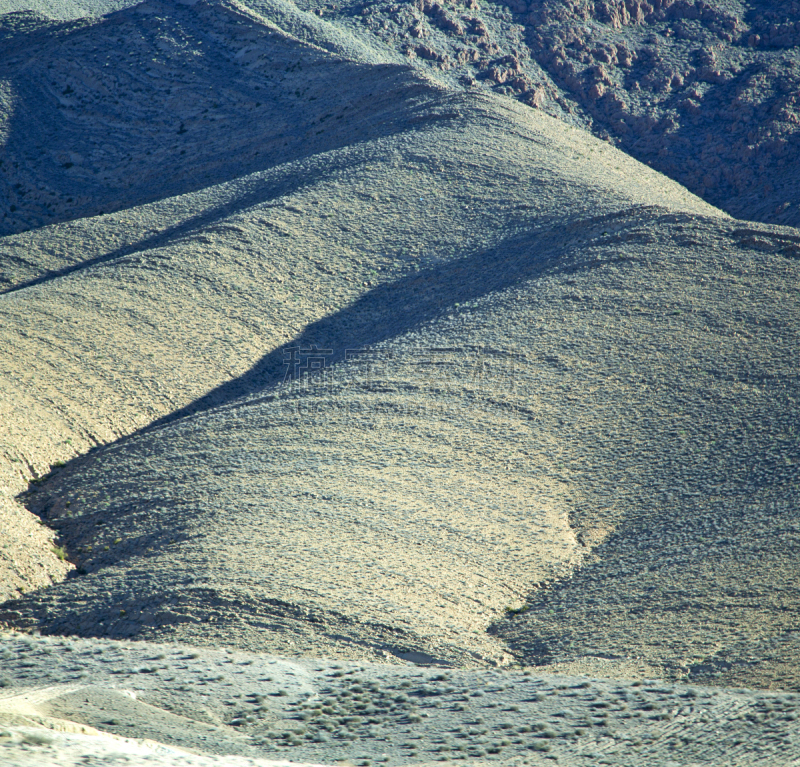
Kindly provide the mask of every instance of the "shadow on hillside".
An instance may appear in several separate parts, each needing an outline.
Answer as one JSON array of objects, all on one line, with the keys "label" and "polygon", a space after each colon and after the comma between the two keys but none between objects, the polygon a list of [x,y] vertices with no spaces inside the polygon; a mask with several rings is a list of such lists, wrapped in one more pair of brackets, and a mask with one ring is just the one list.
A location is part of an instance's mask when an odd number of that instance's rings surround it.
[{"label": "shadow on hillside", "polygon": [[[87,462],[101,461],[106,453],[140,435],[151,433],[183,419],[216,408],[251,404],[284,382],[289,366],[285,363],[298,361],[296,356],[287,356],[287,351],[317,348],[331,350],[324,360],[325,366],[345,361],[349,350],[365,350],[376,344],[421,329],[431,321],[464,311],[462,304],[495,298],[504,305],[469,309],[479,315],[507,311],[507,302],[514,300],[513,294],[500,295],[545,275],[564,274],[600,267],[621,260],[613,246],[601,258],[595,249],[589,256],[578,240],[565,236],[570,230],[579,230],[612,220],[635,219],[641,211],[631,209],[524,232],[489,249],[477,250],[458,259],[417,271],[369,290],[352,304],[316,321],[284,346],[270,350],[244,374],[224,383],[182,408],[166,415],[137,431],[75,458],[31,483],[29,491],[20,496],[20,501],[58,532],[60,541],[72,552],[84,533],[85,525],[104,519],[107,509],[97,508],[75,517],[52,513],[59,496],[59,484],[82,471]],[[92,572],[112,564],[119,555],[115,551],[93,566]],[[436,345],[435,331],[419,344]],[[154,540],[139,540],[142,549],[152,549]],[[241,197],[236,203],[241,209],[252,201]],[[181,531],[171,528],[172,542],[181,537]],[[81,577],[87,573],[80,568],[69,577]]]},{"label": "shadow on hillside", "polygon": [[[251,208],[269,206],[270,201],[286,196],[290,196],[304,187],[312,185],[319,180],[321,170],[318,163],[313,162],[303,167],[292,167],[291,171],[272,179],[263,179],[254,190],[238,194],[232,193],[230,199],[141,240],[113,250],[96,257],[49,272],[41,276],[0,292],[0,295],[6,295],[58,279],[92,267],[142,252],[167,246],[182,238],[202,231],[225,219],[243,212]],[[346,172],[362,164],[361,158],[325,157],[325,172],[336,173]],[[256,179],[247,179],[250,187],[256,183]]]},{"label": "shadow on hillside", "polygon": [[[299,336],[266,354],[244,374],[219,386],[190,404],[153,422],[138,433],[147,432],[191,415],[228,404],[238,399],[259,393],[284,382],[292,364],[307,368],[309,360],[328,365],[346,360],[348,354],[412,331],[439,317],[445,316],[457,306],[513,287],[551,272],[567,272],[604,265],[609,260],[588,260],[572,258],[563,243],[564,231],[559,227],[526,234],[506,241],[494,248],[477,252],[457,260],[415,272],[390,283],[376,287],[349,306],[310,324]],[[329,353],[313,352],[314,347]]]},{"label": "shadow on hillside", "polygon": [[[0,52],[0,66],[16,102],[5,127],[4,163],[0,164],[0,236],[51,224],[113,212],[200,190],[323,152],[385,137],[449,116],[436,111],[440,93],[407,65],[353,62],[308,45],[239,14],[234,17],[222,6],[178,6],[163,20],[127,8],[95,21],[36,27],[10,36],[14,46]],[[205,43],[196,57],[177,45],[164,50],[158,42],[171,36],[176,39],[196,37]],[[240,57],[250,36],[257,43],[260,64],[245,64]],[[82,61],[78,74],[74,60]]]}]

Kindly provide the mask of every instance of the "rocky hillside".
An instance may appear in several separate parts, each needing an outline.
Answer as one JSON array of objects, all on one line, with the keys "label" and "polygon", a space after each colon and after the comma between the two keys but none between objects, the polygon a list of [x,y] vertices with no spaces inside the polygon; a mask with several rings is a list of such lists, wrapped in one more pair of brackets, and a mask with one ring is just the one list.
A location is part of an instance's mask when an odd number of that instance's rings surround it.
[{"label": "rocky hillside", "polygon": [[[754,62],[784,56],[745,6],[614,6],[547,4],[509,10],[499,6],[306,6],[272,2],[148,2],[100,17],[51,19],[25,11],[2,16],[6,218],[0,261],[0,476],[3,514],[2,619],[8,627],[98,638],[168,640],[286,654],[486,666],[519,663],[566,673],[614,673],[723,685],[798,688],[797,604],[798,302],[800,236],[795,228],[736,219],[631,155],[656,145],[657,128],[610,115],[623,84],[627,114],[660,107],[702,80],[707,95],[738,87],[723,63],[741,49]],[[724,45],[706,65],[694,55],[712,32]],[[700,126],[711,101],[691,97]],[[608,141],[613,126],[629,154]],[[738,126],[716,112],[716,128]],[[792,177],[791,152],[780,170]]]},{"label": "rocky hillside", "polygon": [[418,64],[465,87],[487,87],[584,128],[682,184],[711,203],[740,218],[792,225],[800,224],[800,192],[797,185],[800,142],[800,6],[797,2],[707,2],[703,0],[674,0],[595,2],[588,0],[518,0],[502,5],[474,0],[451,2],[310,4],[303,0],[300,4],[336,24],[365,29]]},{"label": "rocky hillside", "polygon": [[797,225],[796,8],[791,4],[675,2],[339,3],[275,0],[0,0],[0,214],[0,763],[23,767],[88,763],[264,764],[280,761],[398,767],[457,757],[478,765],[788,764],[798,753],[800,534],[800,232]]},{"label": "rocky hillside", "polygon": [[[27,466],[41,479],[20,499],[52,526],[75,569],[64,583],[6,603],[2,616],[9,625],[65,634],[180,640],[284,653],[376,659],[418,657],[465,665],[520,662],[580,671],[601,658],[667,678],[796,687],[796,645],[790,640],[796,591],[797,331],[797,231],[738,222],[606,143],[513,99],[448,87],[407,65],[353,63],[286,33],[262,16],[231,6],[197,3],[174,14],[172,34],[186,40],[213,29],[223,52],[241,45],[234,72],[269,98],[255,151],[282,136],[293,60],[308,80],[305,138],[270,168],[239,177],[241,157],[226,154],[221,132],[206,135],[226,182],[104,216],[8,236],[5,281],[3,316],[8,484],[21,488]],[[107,19],[80,27],[88,48],[110,50]],[[120,26],[152,23],[139,5],[118,15]],[[235,79],[220,68],[199,71],[215,89]],[[262,61],[281,62],[281,75],[257,68]]]}]

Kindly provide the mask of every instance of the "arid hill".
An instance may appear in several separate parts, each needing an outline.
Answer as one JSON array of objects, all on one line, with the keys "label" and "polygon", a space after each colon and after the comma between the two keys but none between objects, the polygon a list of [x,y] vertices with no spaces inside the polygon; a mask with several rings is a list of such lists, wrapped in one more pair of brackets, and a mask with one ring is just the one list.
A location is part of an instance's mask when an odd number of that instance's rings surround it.
[{"label": "arid hill", "polygon": [[375,2],[331,4],[301,3],[337,24],[361,26],[442,78],[503,93],[593,132],[736,217],[797,226],[800,222],[800,191],[797,184],[800,155],[800,3],[676,0],[593,2],[589,0],[513,0],[504,5],[466,1],[401,3],[379,0]]},{"label": "arid hill", "polygon": [[[692,192],[738,218],[796,226],[800,224],[800,52],[800,4],[730,0],[714,3],[699,0],[607,1],[513,0],[507,4],[479,3],[475,0],[342,2],[251,0],[245,6],[271,19],[293,35],[343,55],[371,62],[407,62],[454,87],[488,88],[584,128],[687,187]],[[170,4],[169,12],[155,4],[134,26],[124,14],[109,21],[124,38],[79,31],[88,23],[83,17],[137,5],[133,0],[62,0],[3,0],[9,10],[33,8],[55,20],[48,26],[24,13],[5,17],[0,77],[8,82],[3,96],[13,123],[5,125],[6,157],[0,169],[0,232],[14,232],[67,218],[98,213],[215,182],[229,173],[268,166],[271,152],[304,137],[304,131],[271,131],[272,142],[254,144],[254,132],[270,102],[231,63],[242,43],[236,32],[209,40],[210,31],[196,30],[186,38],[177,32],[184,2]],[[279,103],[288,124],[313,122],[309,102],[287,84]],[[226,81],[210,95],[201,90],[209,66]],[[212,136],[218,132],[234,138],[220,153]],[[305,70],[298,79],[306,88],[315,80]],[[170,152],[168,175],[161,156]]]},{"label": "arid hill", "polygon": [[[678,725],[626,721],[680,719],[690,734],[675,758],[713,763],[796,758],[795,701],[800,685],[798,640],[800,235],[791,213],[744,206],[750,186],[693,183],[688,159],[673,172],[650,161],[678,151],[680,131],[623,130],[605,110],[616,81],[630,90],[629,115],[646,103],[645,50],[664,42],[681,62],[701,38],[666,30],[713,30],[729,53],[772,62],[757,23],[745,6],[624,6],[538,3],[511,16],[505,6],[305,6],[257,0],[147,2],[14,7],[0,19],[4,214],[0,251],[0,613],[9,670],[0,699],[0,725],[90,727],[200,752],[274,757],[293,744],[295,759],[331,763],[347,742],[347,759],[420,764],[452,750],[450,713],[426,730],[416,697],[480,718],[469,691],[495,678],[521,696],[528,676],[546,681],[549,710],[536,690],[495,721],[497,748],[464,728],[464,757],[514,762],[545,758],[540,738],[562,737],[553,754],[575,765],[610,754],[618,765],[665,759]],[[230,717],[207,698],[184,664],[193,657],[210,673],[226,650],[245,664],[284,663],[305,680],[296,700],[267,704],[281,691],[248,681],[257,704]],[[627,36],[630,51],[591,83],[541,51],[578,21],[596,60],[602,36]],[[103,670],[88,661],[44,673],[49,652],[144,653],[160,644],[170,663]],[[364,666],[357,707],[348,686],[313,725],[310,704],[331,682]],[[425,730],[425,747],[379,746],[379,728],[416,728]],[[144,690],[147,709],[124,700],[109,672],[135,692],[137,673],[171,674]],[[757,151],[748,166],[715,154],[721,168],[769,174]],[[701,99],[694,126],[731,124]],[[701,75],[697,71],[647,106],[652,115]],[[592,730],[597,699],[620,715]],[[775,719],[776,747],[749,725]],[[789,190],[797,155],[788,150],[780,169]],[[733,734],[716,743],[703,728],[711,720]],[[685,702],[712,687],[713,707]],[[778,690],[775,700],[732,688]],[[499,687],[486,707],[508,706]],[[716,99],[736,84],[720,76]],[[460,675],[451,685],[430,664]],[[399,688],[378,694],[386,673]],[[688,132],[686,151],[706,151]],[[567,58],[586,53],[572,37]]]}]

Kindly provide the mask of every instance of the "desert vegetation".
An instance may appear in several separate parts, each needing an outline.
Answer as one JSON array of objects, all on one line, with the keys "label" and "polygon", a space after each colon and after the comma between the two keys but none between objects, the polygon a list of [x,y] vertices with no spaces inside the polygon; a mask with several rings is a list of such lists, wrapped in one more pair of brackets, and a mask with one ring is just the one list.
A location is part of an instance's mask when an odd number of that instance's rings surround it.
[{"label": "desert vegetation", "polygon": [[800,238],[796,190],[798,33],[794,5],[727,2],[377,2],[0,0],[0,760],[16,767],[81,764],[91,758],[152,764],[243,765],[278,760],[363,767],[457,761],[504,764],[785,764],[797,758],[800,646],[797,642]]}]

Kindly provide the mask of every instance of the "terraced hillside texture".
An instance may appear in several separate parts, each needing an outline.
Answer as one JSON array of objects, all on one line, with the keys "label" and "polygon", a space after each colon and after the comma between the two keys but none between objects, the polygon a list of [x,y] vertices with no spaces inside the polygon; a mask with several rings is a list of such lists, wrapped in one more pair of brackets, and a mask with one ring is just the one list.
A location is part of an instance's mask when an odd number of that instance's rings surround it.
[{"label": "terraced hillside texture", "polygon": [[529,6],[427,4],[311,6],[262,0],[25,3],[3,0],[0,18],[0,607],[0,753],[14,764],[128,763],[255,764],[252,760],[416,764],[453,759],[512,764],[786,764],[800,761],[796,705],[800,688],[800,381],[800,236],[797,205],[796,58],[792,4],[535,2]]}]

